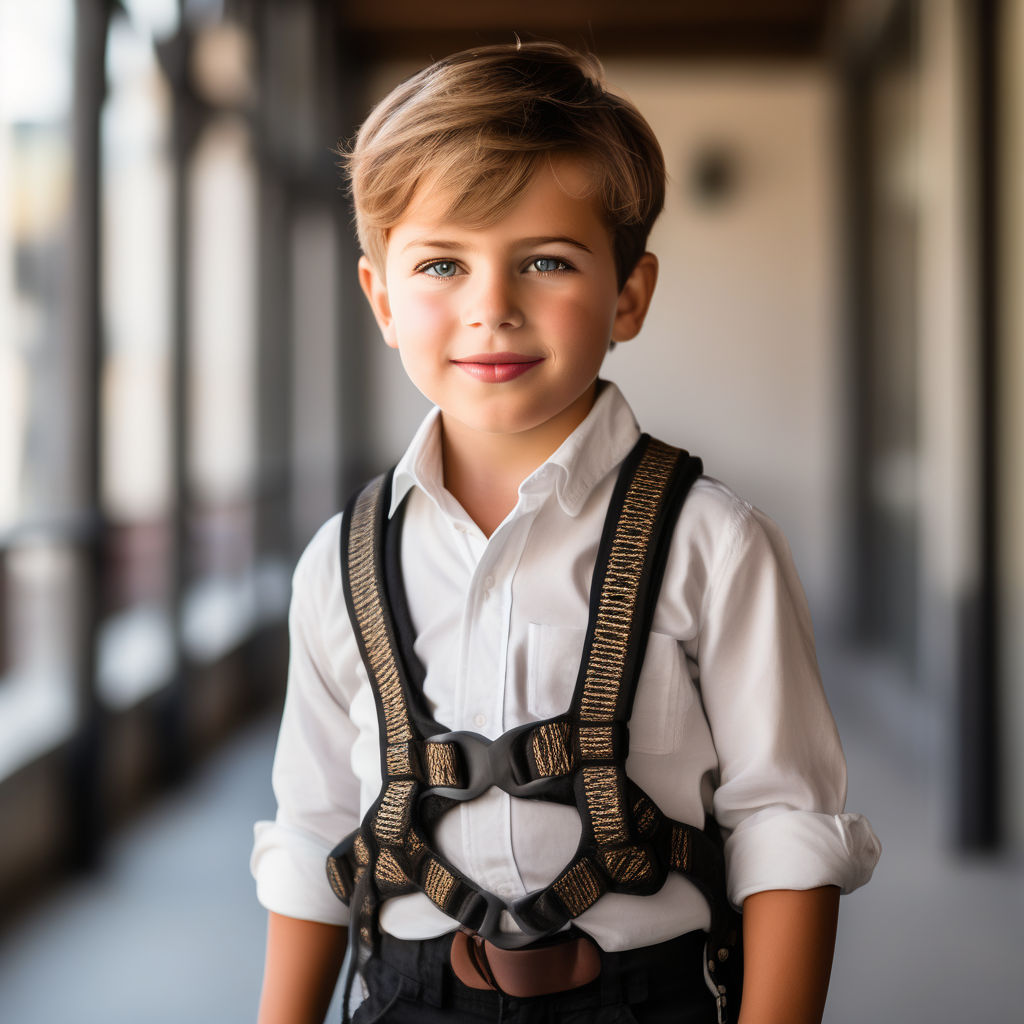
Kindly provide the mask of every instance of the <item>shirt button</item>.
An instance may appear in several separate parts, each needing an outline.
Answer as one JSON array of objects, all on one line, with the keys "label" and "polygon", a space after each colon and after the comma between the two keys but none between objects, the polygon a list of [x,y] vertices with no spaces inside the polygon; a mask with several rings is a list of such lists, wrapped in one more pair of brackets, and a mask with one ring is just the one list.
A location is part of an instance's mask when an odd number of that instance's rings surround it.
[{"label": "shirt button", "polygon": [[478,727],[482,727],[486,725],[487,719],[485,715],[481,713],[479,713],[474,716],[473,720],[474,724]]},{"label": "shirt button", "polygon": [[495,579],[493,575],[488,575],[484,580],[484,587],[486,591],[490,591],[494,587]]}]

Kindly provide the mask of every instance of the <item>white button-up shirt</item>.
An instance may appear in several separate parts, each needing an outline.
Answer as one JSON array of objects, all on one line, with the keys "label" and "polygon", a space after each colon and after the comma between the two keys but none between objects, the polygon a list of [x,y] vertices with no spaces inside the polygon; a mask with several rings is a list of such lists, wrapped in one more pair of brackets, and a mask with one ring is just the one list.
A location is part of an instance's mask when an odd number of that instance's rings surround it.
[{"label": "white button-up shirt", "polygon": [[[847,892],[868,881],[881,847],[863,816],[843,813],[846,784],[845,760],[816,666],[810,617],[785,539],[773,522],[713,479],[704,476],[694,485],[677,522],[631,719],[627,773],[669,817],[700,826],[711,811],[725,832],[729,896],[737,906],[752,892],[835,884]],[[428,415],[396,469],[390,511],[408,501],[400,556],[419,658],[426,668],[424,696],[432,717],[452,730],[469,730],[493,739],[513,727],[562,713],[569,708],[584,643],[591,579],[603,523],[619,465],[640,434],[630,409],[615,385],[606,384],[585,422],[520,487],[516,507],[488,539],[443,486],[438,410]],[[258,822],[252,862],[260,902],[272,912],[343,925],[349,913],[328,888],[324,860],[334,844],[357,826],[381,787],[376,708],[345,607],[340,571],[340,515],[318,531],[296,567],[290,616],[291,648],[288,688],[273,774],[278,810],[275,822]],[[476,883],[509,901],[549,884],[572,859],[581,834],[576,808],[518,798],[493,790],[446,813],[434,831],[437,850]],[[609,952],[651,944],[709,924],[708,907],[695,888],[681,876],[670,875],[662,890],[649,898],[607,893],[575,922]],[[380,916],[383,930],[405,939],[433,937],[457,925],[419,893],[386,900]]]}]

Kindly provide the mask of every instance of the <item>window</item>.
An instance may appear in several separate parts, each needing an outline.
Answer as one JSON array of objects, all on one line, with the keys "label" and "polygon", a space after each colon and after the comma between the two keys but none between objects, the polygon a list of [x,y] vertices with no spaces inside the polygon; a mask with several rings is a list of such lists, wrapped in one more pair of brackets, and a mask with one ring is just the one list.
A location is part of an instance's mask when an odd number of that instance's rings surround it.
[{"label": "window", "polygon": [[0,630],[0,777],[68,733],[74,724],[72,641],[76,625],[76,571],[70,543],[76,529],[78,478],[74,441],[75,359],[66,350],[66,296],[72,188],[72,98],[71,81],[74,10],[71,0],[43,0],[30,4],[0,0],[0,608],[5,612]]},{"label": "window", "polygon": [[256,462],[256,177],[248,128],[242,120],[226,115],[209,123],[197,146],[190,170],[192,203],[188,213],[191,232],[190,275],[191,296],[188,479],[191,509],[190,534],[190,578],[195,582],[185,617],[185,642],[195,657],[207,658],[229,648],[249,628],[254,612],[254,501]]},{"label": "window", "polygon": [[108,93],[102,119],[102,211],[104,344],[101,404],[102,440],[102,500],[107,519],[107,560],[97,686],[107,706],[127,706],[165,683],[174,669],[172,620],[170,604],[172,466],[170,433],[173,423],[171,394],[172,174],[170,146],[171,94],[160,70],[150,37],[125,17],[113,18],[107,40]]}]

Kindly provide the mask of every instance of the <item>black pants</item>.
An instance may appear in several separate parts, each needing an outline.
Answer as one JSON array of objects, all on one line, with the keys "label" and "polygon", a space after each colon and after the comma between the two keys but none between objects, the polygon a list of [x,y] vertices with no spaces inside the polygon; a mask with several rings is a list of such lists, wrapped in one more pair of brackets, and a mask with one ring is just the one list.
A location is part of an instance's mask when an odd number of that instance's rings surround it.
[{"label": "black pants", "polygon": [[470,989],[455,978],[448,961],[452,935],[419,942],[409,942],[383,936],[379,955],[370,959],[363,972],[369,995],[353,1016],[353,1024],[442,1024],[489,1021],[513,1024],[716,1024],[716,1005],[705,983],[702,964],[705,933],[694,932],[658,945],[617,953],[602,953],[602,973],[595,981],[569,992],[518,1000],[495,992]]}]

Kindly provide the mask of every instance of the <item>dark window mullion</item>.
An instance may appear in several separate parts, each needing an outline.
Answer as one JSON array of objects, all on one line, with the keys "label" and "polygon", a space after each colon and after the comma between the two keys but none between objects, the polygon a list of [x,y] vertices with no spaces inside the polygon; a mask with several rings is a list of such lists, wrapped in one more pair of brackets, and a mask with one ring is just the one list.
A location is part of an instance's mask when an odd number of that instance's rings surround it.
[{"label": "dark window mullion", "polygon": [[101,608],[104,542],[103,511],[101,506],[100,381],[102,355],[100,259],[101,245],[101,150],[100,119],[105,90],[105,55],[109,5],[105,0],[76,0],[74,51],[74,98],[72,131],[74,162],[68,305],[69,312],[65,356],[78,367],[73,403],[78,413],[77,435],[74,441],[79,471],[76,498],[90,529],[75,546],[78,564],[74,619],[77,625],[73,641],[75,683],[76,723],[69,749],[67,821],[70,841],[65,845],[72,868],[91,868],[98,860],[104,828],[101,793],[103,719],[97,684],[97,655]]},{"label": "dark window mullion", "polygon": [[976,153],[974,202],[977,256],[974,286],[977,302],[978,513],[979,517],[976,553],[978,567],[976,592],[967,596],[964,611],[964,648],[956,722],[959,750],[956,837],[959,847],[969,850],[996,849],[1000,842],[1000,769],[998,689],[998,493],[997,488],[999,401],[998,373],[999,327],[999,126],[1002,113],[1000,102],[1000,1],[981,0],[964,8],[970,18],[972,79],[969,101],[975,133],[968,151]]}]

